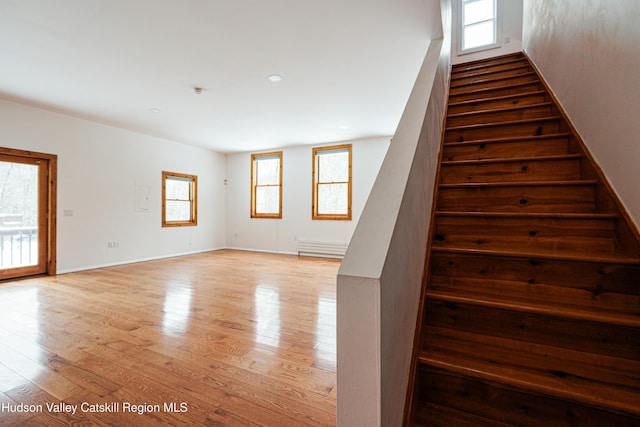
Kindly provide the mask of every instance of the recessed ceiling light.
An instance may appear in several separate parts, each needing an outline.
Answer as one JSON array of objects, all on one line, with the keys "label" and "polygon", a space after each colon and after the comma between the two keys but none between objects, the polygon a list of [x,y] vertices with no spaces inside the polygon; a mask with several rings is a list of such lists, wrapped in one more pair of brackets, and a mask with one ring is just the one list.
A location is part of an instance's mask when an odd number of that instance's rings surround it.
[{"label": "recessed ceiling light", "polygon": [[276,74],[272,74],[267,77],[267,78],[270,82],[275,83],[281,82],[283,79],[283,77],[279,75]]},{"label": "recessed ceiling light", "polygon": [[339,128],[340,129],[344,130],[349,129],[349,126],[347,125],[340,125]]},{"label": "recessed ceiling light", "polygon": [[157,108],[152,108],[150,109],[149,110],[149,111],[156,114],[161,112],[161,110]]}]

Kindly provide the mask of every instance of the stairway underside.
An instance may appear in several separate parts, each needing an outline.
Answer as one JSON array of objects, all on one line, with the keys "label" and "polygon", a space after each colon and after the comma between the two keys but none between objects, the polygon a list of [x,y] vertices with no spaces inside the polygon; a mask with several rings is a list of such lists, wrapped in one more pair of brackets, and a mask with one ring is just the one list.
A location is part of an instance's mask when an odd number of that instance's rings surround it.
[{"label": "stairway underside", "polygon": [[454,66],[441,157],[423,300],[417,327],[413,376],[408,396],[406,425],[443,426],[640,426],[640,241],[636,230],[559,106],[527,59],[522,53]]}]

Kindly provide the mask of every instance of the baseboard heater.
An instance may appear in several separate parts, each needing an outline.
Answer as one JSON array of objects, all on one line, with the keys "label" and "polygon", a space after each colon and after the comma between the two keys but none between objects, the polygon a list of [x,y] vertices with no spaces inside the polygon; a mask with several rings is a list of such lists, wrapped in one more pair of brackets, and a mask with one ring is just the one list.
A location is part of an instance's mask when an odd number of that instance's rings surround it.
[{"label": "baseboard heater", "polygon": [[297,247],[298,255],[317,256],[340,258],[344,257],[348,244],[346,243],[299,240],[297,243]]}]

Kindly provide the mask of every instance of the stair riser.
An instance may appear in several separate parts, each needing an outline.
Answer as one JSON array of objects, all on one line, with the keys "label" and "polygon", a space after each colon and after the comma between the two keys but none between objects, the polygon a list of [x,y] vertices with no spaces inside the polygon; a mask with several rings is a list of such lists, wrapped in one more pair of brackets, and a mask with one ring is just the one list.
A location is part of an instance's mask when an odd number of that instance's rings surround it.
[{"label": "stair riser", "polygon": [[457,128],[446,128],[444,143],[455,142],[460,142],[511,137],[521,137],[554,134],[561,132],[561,121],[559,120],[543,120],[521,123],[498,125],[491,125],[483,126],[479,125]]},{"label": "stair riser", "polygon": [[472,83],[478,80],[493,79],[497,78],[512,77],[527,73],[531,73],[532,71],[528,65],[523,66],[509,67],[504,67],[499,70],[479,70],[474,73],[466,73],[466,75],[454,74],[451,80],[451,87],[456,87]]},{"label": "stair riser", "polygon": [[470,75],[475,75],[479,73],[502,71],[529,65],[525,59],[521,59],[517,60],[511,60],[492,63],[488,63],[484,65],[476,65],[468,67],[461,67],[455,64],[452,68],[452,79],[463,78]]},{"label": "stair riser", "polygon": [[583,213],[592,213],[596,212],[595,199],[595,186],[583,186],[557,185],[555,186],[523,187],[513,186],[456,188],[440,188],[438,195],[438,209],[442,211],[493,212],[537,212],[560,213],[566,212]]},{"label": "stair riser", "polygon": [[506,388],[497,384],[469,378],[464,378],[436,369],[425,369],[420,372],[422,377],[419,401],[427,401],[447,407],[461,408],[480,417],[491,418],[512,426],[566,426],[599,427],[607,426],[626,427],[637,426],[640,421],[637,417],[627,417],[599,409],[538,395],[533,395]]},{"label": "stair riser", "polygon": [[518,106],[538,104],[548,101],[543,93],[534,92],[530,94],[512,97],[506,97],[492,98],[480,100],[470,101],[464,103],[450,104],[447,111],[448,114],[456,114],[476,111],[505,108]]},{"label": "stair riser", "polygon": [[615,224],[613,220],[605,220],[502,218],[483,218],[451,217],[441,216],[436,219],[433,246],[448,248],[481,249],[517,251],[570,251],[574,253],[584,252],[586,256],[594,252],[611,254],[614,250]]},{"label": "stair riser", "polygon": [[603,355],[637,360],[640,356],[640,332],[637,328],[603,324],[595,322],[550,316],[537,313],[529,313],[476,305],[452,303],[428,299],[425,303],[425,325],[447,328],[513,340],[569,349]]},{"label": "stair riser", "polygon": [[465,144],[448,144],[443,147],[443,161],[474,160],[503,158],[530,157],[549,155],[559,155],[568,154],[569,150],[569,142],[567,137],[507,142],[491,143]]},{"label": "stair riser", "polygon": [[[453,165],[449,164],[442,166],[440,176],[442,184],[496,182],[517,182],[563,180],[576,180],[581,178],[580,159],[561,159],[556,160],[527,160],[516,162]],[[514,158],[519,154],[517,151],[509,154]]]},{"label": "stair riser", "polygon": [[562,303],[640,315],[640,266],[621,265],[575,261],[560,261],[540,259],[457,254],[435,251],[431,254],[431,269],[432,279],[429,286],[439,289],[459,289],[463,291],[473,291],[479,288],[486,293],[494,293],[499,296],[531,297],[544,300],[545,298]]},{"label": "stair riser", "polygon": [[480,100],[488,98],[518,94],[526,92],[538,91],[543,89],[542,84],[538,81],[532,81],[515,85],[504,84],[504,86],[471,92],[452,94],[449,97],[449,103],[455,103],[472,100]]},{"label": "stair riser", "polygon": [[538,80],[537,76],[533,73],[529,73],[500,79],[495,79],[489,78],[485,80],[481,80],[474,83],[464,85],[450,88],[450,95],[457,95],[471,92],[486,89],[501,88],[507,85],[517,85],[517,84],[533,82]]},{"label": "stair riser", "polygon": [[528,64],[527,59],[521,54],[518,54],[501,57],[490,58],[483,60],[477,61],[470,63],[452,64],[452,73],[454,74],[471,71],[484,70],[493,67],[502,67],[506,66],[510,67],[517,63],[522,64]]},{"label": "stair riser", "polygon": [[527,108],[502,111],[496,111],[459,116],[449,117],[446,123],[446,127],[462,126],[478,124],[483,124],[505,122],[518,120],[549,117],[555,114],[553,108],[548,105],[543,105],[539,106],[531,106]]},{"label": "stair riser", "polygon": [[[441,360],[453,362],[466,360],[467,368],[481,371],[483,366],[493,366],[495,375],[509,375],[513,369],[521,369],[522,375],[514,380],[549,382],[562,381],[569,390],[579,388],[584,385],[585,380],[592,381],[604,385],[610,390],[618,391],[618,386],[633,388],[637,383],[640,372],[640,362],[572,351],[561,348],[507,340],[486,335],[472,334],[459,331],[431,326],[423,336],[422,354],[430,355],[430,359],[423,360],[423,364],[429,364],[433,360]],[[630,397],[626,392],[617,397],[624,399]]]}]

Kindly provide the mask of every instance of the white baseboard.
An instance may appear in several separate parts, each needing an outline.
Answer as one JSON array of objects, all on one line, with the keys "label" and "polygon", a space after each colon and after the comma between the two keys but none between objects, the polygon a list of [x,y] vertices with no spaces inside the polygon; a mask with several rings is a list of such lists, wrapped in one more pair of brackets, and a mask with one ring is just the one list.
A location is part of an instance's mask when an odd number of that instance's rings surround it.
[{"label": "white baseboard", "polygon": [[57,275],[75,272],[84,271],[115,266],[122,265],[137,263],[141,262],[157,260],[195,254],[220,250],[228,248],[222,247],[206,249],[196,251],[192,251],[180,253],[170,254],[151,257],[128,260],[119,261],[111,263],[99,264],[74,268],[59,270],[57,271]]}]

